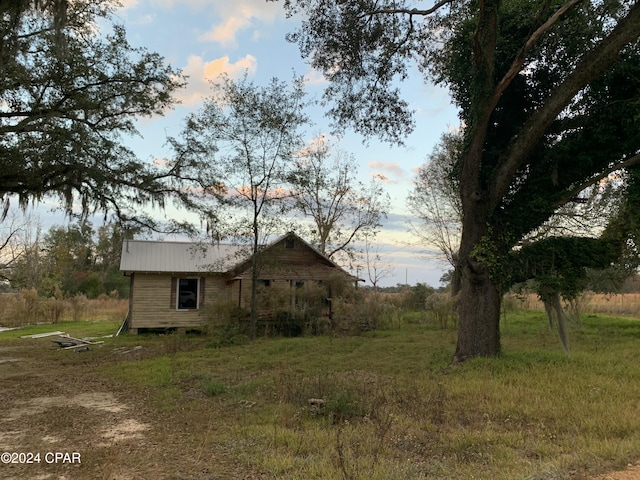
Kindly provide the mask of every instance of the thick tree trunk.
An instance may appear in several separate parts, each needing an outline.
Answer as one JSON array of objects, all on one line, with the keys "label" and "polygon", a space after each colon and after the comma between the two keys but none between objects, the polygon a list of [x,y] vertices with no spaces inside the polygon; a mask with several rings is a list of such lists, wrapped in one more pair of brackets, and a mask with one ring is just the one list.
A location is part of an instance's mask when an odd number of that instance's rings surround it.
[{"label": "thick tree trunk", "polygon": [[[456,305],[458,316],[458,342],[452,363],[458,363],[477,356],[491,357],[496,356],[500,349],[500,335],[499,326],[501,302],[502,297],[500,289],[490,275],[489,266],[474,258],[472,252],[479,245],[487,231],[486,222],[481,219],[487,218],[483,205],[475,203],[475,209],[463,222],[463,234],[461,240],[458,265],[455,272],[452,292],[456,298]],[[498,256],[500,252],[493,252]]]},{"label": "thick tree trunk", "polygon": [[500,336],[499,325],[501,301],[501,295],[482,265],[474,265],[468,264],[462,267],[460,282],[461,289],[457,299],[457,311],[459,316],[457,345],[453,363],[458,363],[477,356],[492,357],[497,355],[500,349]]}]

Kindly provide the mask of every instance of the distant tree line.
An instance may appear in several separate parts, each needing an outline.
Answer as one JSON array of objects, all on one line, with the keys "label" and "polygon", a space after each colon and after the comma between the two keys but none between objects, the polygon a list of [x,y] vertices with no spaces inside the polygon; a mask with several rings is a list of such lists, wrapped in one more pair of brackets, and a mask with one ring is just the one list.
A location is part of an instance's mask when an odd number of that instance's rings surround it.
[{"label": "distant tree line", "polygon": [[38,230],[32,235],[21,235],[19,240],[23,244],[14,246],[11,252],[15,258],[2,269],[2,275],[5,280],[4,290],[35,289],[40,296],[47,297],[55,295],[73,296],[81,294],[89,298],[95,298],[102,294],[116,295],[122,298],[128,295],[129,283],[119,270],[120,258],[125,232],[113,222],[95,228],[90,222],[86,221],[61,226],[55,225],[43,234]]}]

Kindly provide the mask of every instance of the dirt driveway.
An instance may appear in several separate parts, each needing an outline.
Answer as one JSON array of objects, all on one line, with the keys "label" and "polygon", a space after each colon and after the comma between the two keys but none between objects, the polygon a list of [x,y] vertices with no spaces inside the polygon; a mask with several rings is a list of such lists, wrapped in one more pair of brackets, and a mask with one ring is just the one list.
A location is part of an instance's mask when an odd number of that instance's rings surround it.
[{"label": "dirt driveway", "polygon": [[100,352],[75,353],[58,349],[47,339],[36,339],[0,347],[0,397],[2,413],[0,420],[0,479],[111,479],[224,479],[261,478],[256,474],[245,470],[216,446],[198,444],[188,433],[189,427],[173,414],[151,410],[144,392],[133,392],[97,373],[96,369],[113,355],[107,346]]}]

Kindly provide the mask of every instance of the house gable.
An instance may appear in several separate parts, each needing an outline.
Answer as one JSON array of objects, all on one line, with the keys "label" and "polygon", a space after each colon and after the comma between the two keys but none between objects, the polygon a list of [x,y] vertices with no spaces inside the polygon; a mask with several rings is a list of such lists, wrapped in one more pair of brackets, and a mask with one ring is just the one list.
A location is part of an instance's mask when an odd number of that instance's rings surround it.
[{"label": "house gable", "polygon": [[[295,280],[310,279],[327,279],[337,274],[356,279],[335,263],[323,255],[316,249],[293,232],[289,232],[259,252],[259,264],[260,272],[258,276],[263,279],[276,278]],[[233,278],[241,278],[246,279],[251,278],[251,257],[235,267],[229,272]]]}]

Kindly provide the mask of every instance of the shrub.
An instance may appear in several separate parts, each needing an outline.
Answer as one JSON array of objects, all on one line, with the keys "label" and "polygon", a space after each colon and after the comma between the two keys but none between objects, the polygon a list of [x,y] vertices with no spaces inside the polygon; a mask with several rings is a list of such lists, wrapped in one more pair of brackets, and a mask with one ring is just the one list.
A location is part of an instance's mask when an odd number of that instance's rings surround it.
[{"label": "shrub", "polygon": [[[82,319],[86,314],[87,307],[88,301],[87,297],[83,294],[77,294],[68,300],[70,307],[71,312],[71,316],[74,321],[78,321]],[[97,298],[100,301],[104,301],[104,299]]]},{"label": "shrub", "polygon": [[214,379],[210,379],[203,383],[203,390],[206,395],[211,397],[220,395],[226,392],[226,387],[221,381]]}]

